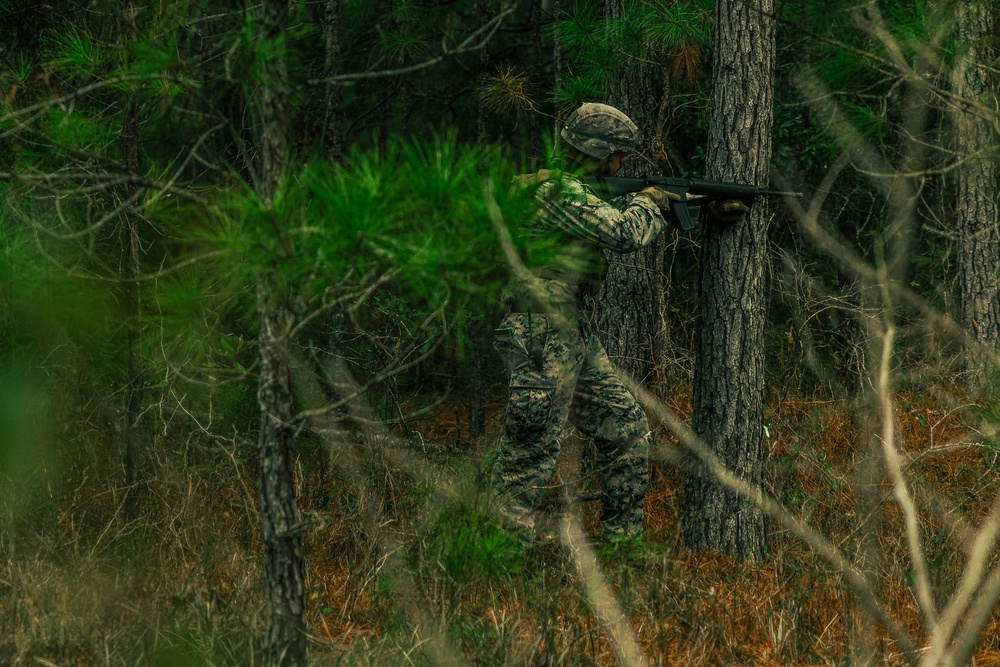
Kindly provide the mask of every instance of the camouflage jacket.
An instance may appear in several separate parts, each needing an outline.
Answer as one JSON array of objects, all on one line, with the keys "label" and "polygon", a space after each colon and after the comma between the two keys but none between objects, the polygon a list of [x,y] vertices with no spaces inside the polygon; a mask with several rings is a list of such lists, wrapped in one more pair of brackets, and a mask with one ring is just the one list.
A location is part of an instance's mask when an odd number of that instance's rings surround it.
[{"label": "camouflage jacket", "polygon": [[545,172],[520,178],[521,185],[531,185],[542,180],[535,193],[540,202],[538,212],[529,226],[525,266],[538,280],[533,282],[533,288],[522,282],[515,284],[516,310],[542,311],[554,308],[568,314],[579,310],[587,297],[595,295],[607,269],[604,251],[630,253],[651,243],[665,227],[666,223],[658,207],[645,195],[629,194],[616,200],[614,205],[601,200],[589,187],[567,174],[545,181]]}]

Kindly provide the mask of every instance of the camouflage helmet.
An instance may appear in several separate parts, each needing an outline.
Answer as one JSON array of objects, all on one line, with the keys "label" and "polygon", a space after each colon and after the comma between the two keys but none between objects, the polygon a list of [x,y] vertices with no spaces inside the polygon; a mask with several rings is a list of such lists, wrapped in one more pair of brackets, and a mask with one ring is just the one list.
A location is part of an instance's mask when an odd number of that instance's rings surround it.
[{"label": "camouflage helmet", "polygon": [[602,103],[585,103],[570,115],[560,133],[561,137],[569,144],[584,154],[600,159],[605,159],[616,151],[628,151],[634,148],[638,141],[638,129],[634,122],[618,109]]}]

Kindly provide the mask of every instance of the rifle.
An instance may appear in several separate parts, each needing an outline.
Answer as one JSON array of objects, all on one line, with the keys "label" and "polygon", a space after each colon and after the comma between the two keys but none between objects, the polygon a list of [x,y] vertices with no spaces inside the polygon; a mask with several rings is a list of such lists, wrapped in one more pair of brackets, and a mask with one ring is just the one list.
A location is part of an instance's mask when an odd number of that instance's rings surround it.
[{"label": "rifle", "polygon": [[[686,231],[692,229],[694,225],[688,207],[704,205],[713,201],[732,200],[739,200],[750,206],[757,197],[780,196],[801,198],[803,193],[793,192],[773,191],[757,186],[728,182],[654,176],[643,176],[635,178],[592,176],[580,179],[583,183],[589,185],[604,199],[612,199],[628,193],[637,192],[647,187],[654,186],[681,195],[681,201],[672,201],[670,209],[681,228]],[[696,196],[692,199],[687,198],[688,194]]]}]

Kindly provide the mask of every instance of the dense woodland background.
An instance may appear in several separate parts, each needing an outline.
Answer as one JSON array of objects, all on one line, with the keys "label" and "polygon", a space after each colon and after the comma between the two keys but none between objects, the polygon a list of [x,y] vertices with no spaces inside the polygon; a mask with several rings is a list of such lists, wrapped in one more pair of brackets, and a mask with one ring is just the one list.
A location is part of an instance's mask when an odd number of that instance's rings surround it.
[{"label": "dense woodland background", "polygon": [[[997,664],[1000,660],[996,543],[1000,518],[996,355],[1000,332],[995,8],[987,1],[548,0],[544,1],[264,0],[260,3],[0,0],[0,663],[12,665],[584,665]],[[561,542],[525,543],[496,519],[485,476],[506,399],[505,377],[490,342],[533,203],[512,177],[552,164],[561,120],[584,100],[617,104],[641,125],[644,140],[629,173],[747,180],[805,193],[802,200],[758,201],[741,227],[670,232],[654,247],[614,261],[595,317],[608,351],[635,382],[657,431],[645,542],[623,553],[589,541],[597,529],[586,443],[569,437],[549,510],[565,514]],[[709,383],[722,375],[736,399]]]}]

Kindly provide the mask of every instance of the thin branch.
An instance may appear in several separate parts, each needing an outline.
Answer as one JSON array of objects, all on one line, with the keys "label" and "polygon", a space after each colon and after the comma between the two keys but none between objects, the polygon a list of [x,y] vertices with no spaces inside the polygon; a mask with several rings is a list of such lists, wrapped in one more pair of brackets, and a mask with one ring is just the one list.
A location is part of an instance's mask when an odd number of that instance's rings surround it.
[{"label": "thin branch", "polygon": [[144,282],[155,280],[179,271],[189,266],[224,254],[227,251],[221,250],[211,251],[190,258],[168,268],[159,270],[154,273],[125,278],[103,276],[95,273],[83,272],[65,265],[59,260],[47,252],[38,234],[38,229],[37,225],[32,225],[34,239],[39,252],[51,263],[69,276],[82,279],[114,284]]},{"label": "thin branch", "polygon": [[[311,322],[321,315],[328,312],[334,308],[350,301],[361,301],[398,274],[399,268],[397,267],[385,273],[371,284],[349,293],[340,295],[332,302],[328,302],[302,318],[291,330],[290,338],[294,338]],[[363,283],[373,278],[376,271],[374,269],[361,279]]]},{"label": "thin branch", "polygon": [[[391,77],[408,74],[428,68],[438,64],[448,58],[483,49],[494,35],[506,17],[513,13],[516,5],[512,5],[475,31],[453,49],[449,49],[442,38],[442,51],[440,55],[418,64],[389,70],[369,71],[313,79],[308,82],[313,85],[337,83],[343,85],[357,81]],[[473,42],[486,32],[481,41]]]},{"label": "thin branch", "polygon": [[[34,104],[15,111],[8,112],[0,117],[0,123],[12,122],[24,115],[33,113],[37,111],[44,111],[52,107],[63,107],[67,104],[96,91],[123,83],[138,81],[165,80],[176,82],[182,81],[173,77],[167,76],[162,73],[155,74],[135,75],[127,75],[99,81],[75,90],[62,96]],[[0,134],[0,139],[6,138],[18,130],[19,126]]]},{"label": "thin branch", "polygon": [[[989,107],[977,100],[961,96],[934,83],[933,79],[916,71],[903,59],[887,59],[845,43],[808,30],[803,26],[776,16],[776,20],[789,26],[811,41],[820,42],[879,65],[885,68],[877,70],[887,75],[893,71],[906,81],[923,85],[937,97],[946,103],[960,110],[973,113],[987,121],[997,130],[998,118],[997,110]],[[899,49],[888,49],[891,53]]]},{"label": "thin branch", "polygon": [[[179,196],[206,207],[211,206],[210,202],[190,190],[172,187],[173,181],[166,182],[123,173],[62,172],[48,173],[17,173],[0,171],[0,182],[33,184],[46,189],[54,194],[90,194],[103,191],[121,185],[131,185],[143,188],[163,191],[167,194]],[[70,190],[61,190],[56,188],[55,184],[64,182],[94,183],[91,185],[83,186]]]},{"label": "thin branch", "polygon": [[[954,591],[948,604],[942,613],[939,623],[934,627],[928,652],[921,663],[927,667],[935,667],[942,662],[946,655],[955,630],[960,622],[970,616],[983,616],[983,604],[992,614],[995,598],[991,601],[989,593],[984,590],[984,581],[988,560],[1000,535],[1000,495],[998,495],[988,518],[983,524],[971,546],[961,581]],[[974,622],[968,621],[965,636],[957,640],[960,646],[969,641],[969,624]],[[979,635],[978,629],[971,637],[973,642]],[[981,596],[973,605],[977,591]],[[991,578],[996,578],[998,572],[991,573]]]},{"label": "thin branch", "polygon": [[608,639],[618,659],[618,664],[628,667],[636,667],[649,664],[649,660],[645,658],[626,616],[607,583],[600,570],[594,549],[587,538],[580,512],[563,516],[560,528],[560,537],[563,544],[567,547],[575,565],[588,602],[601,623],[607,630]]},{"label": "thin branch", "polygon": [[[398,363],[384,369],[358,388],[353,392],[332,403],[319,408],[303,411],[296,415],[293,421],[298,422],[335,413],[340,408],[353,403],[362,395],[378,384],[393,376],[416,366],[424,361],[434,354],[448,335],[449,331],[447,325],[440,335],[429,348],[411,361],[404,363]],[[425,328],[432,319],[439,316],[443,318],[444,304],[428,317],[420,328]],[[397,356],[397,360],[404,359],[417,349],[421,342],[415,342],[406,350]]]},{"label": "thin branch", "polygon": [[[90,235],[121,215],[137,201],[141,195],[142,191],[135,191],[117,207],[97,220],[96,222],[81,230],[74,232],[61,233],[54,231],[43,225],[39,224],[32,219],[19,216],[32,226],[40,230],[49,237],[59,240],[71,240]],[[62,212],[60,202],[61,196],[56,195],[56,202],[57,213],[63,227],[70,228]]]},{"label": "thin branch", "polygon": [[895,443],[895,415],[891,399],[890,378],[890,367],[895,330],[890,326],[885,333],[882,347],[878,378],[877,392],[882,411],[882,437],[883,455],[892,477],[896,499],[905,516],[906,533],[916,577],[917,596],[929,630],[936,631],[938,622],[936,608],[930,588],[929,573],[920,538],[920,526],[917,511],[903,475],[903,468]]},{"label": "thin branch", "polygon": [[187,156],[182,164],[174,171],[174,175],[166,182],[162,188],[157,188],[155,193],[148,201],[143,204],[142,209],[147,208],[158,201],[167,193],[174,191],[174,185],[178,179],[185,170],[197,153],[202,144],[213,134],[227,125],[229,121],[223,121],[205,131],[192,146]]}]

